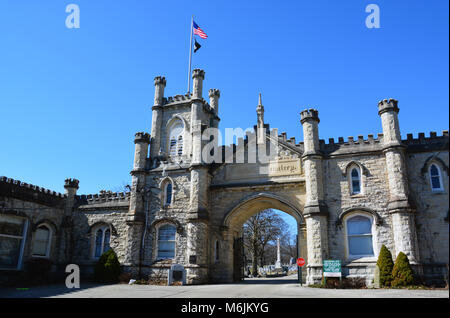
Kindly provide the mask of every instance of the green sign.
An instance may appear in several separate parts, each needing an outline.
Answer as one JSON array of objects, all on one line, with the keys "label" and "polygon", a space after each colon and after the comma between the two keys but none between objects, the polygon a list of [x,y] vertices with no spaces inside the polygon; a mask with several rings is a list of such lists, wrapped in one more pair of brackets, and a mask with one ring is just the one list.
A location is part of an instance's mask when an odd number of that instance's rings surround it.
[{"label": "green sign", "polygon": [[325,277],[341,277],[341,261],[339,260],[324,260],[323,265],[323,273]]}]

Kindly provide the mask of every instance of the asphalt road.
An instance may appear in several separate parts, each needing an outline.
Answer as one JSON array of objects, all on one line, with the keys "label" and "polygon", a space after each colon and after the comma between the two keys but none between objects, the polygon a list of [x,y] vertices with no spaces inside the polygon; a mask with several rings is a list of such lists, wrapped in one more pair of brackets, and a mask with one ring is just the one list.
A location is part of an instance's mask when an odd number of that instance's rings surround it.
[{"label": "asphalt road", "polygon": [[61,285],[56,285],[36,287],[31,287],[0,289],[0,298],[30,298],[53,297],[59,298],[63,297],[74,298],[449,298],[449,290],[416,290],[394,289],[349,289],[341,290],[301,287],[296,280],[296,275],[286,277],[263,279],[247,279],[241,283],[187,286],[163,286],[141,285],[129,285],[125,284],[109,285],[81,284],[80,289],[69,289]]}]

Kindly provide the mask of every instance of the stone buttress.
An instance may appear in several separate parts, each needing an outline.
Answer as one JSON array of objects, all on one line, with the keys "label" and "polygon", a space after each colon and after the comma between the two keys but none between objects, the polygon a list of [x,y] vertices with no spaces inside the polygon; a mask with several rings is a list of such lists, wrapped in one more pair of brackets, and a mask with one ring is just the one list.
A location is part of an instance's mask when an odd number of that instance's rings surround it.
[{"label": "stone buttress", "polygon": [[320,151],[319,145],[318,124],[319,122],[318,111],[313,109],[301,111],[301,122],[303,126],[304,144],[304,152],[302,157],[305,171],[306,200],[303,214],[306,222],[308,263],[307,268],[307,283],[312,284],[320,282],[322,277],[322,272],[323,260],[328,257],[328,233],[327,229],[328,217],[328,210],[324,200],[323,177],[323,157]]},{"label": "stone buttress", "polygon": [[384,140],[383,150],[386,160],[386,170],[387,174],[389,191],[388,210],[391,216],[395,253],[392,257],[395,259],[400,251],[405,253],[413,265],[417,264],[419,257],[417,247],[414,218],[414,211],[410,205],[405,157],[405,152],[406,146],[402,144],[399,125],[398,116],[399,109],[397,105],[398,101],[394,99],[385,100],[378,102],[378,113],[381,117]]}]

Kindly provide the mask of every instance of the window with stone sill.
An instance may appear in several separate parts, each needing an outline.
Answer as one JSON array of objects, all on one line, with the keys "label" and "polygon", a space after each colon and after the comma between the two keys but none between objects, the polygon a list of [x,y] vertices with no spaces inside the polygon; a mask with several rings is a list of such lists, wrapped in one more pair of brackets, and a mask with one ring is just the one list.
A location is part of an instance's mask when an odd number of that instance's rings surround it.
[{"label": "window with stone sill", "polygon": [[169,181],[167,181],[164,187],[163,205],[164,207],[168,207],[172,204],[173,194],[173,186],[171,182]]},{"label": "window with stone sill", "polygon": [[434,163],[430,165],[429,171],[431,190],[434,192],[441,192],[444,190],[442,180],[442,176],[440,168],[435,164]]},{"label": "window with stone sill", "polygon": [[39,225],[34,234],[32,252],[32,257],[49,257],[51,249],[52,231],[51,227],[46,224]]},{"label": "window with stone sill", "polygon": [[368,257],[374,257],[373,238],[372,229],[373,221],[371,217],[359,214],[347,217],[345,222],[346,228],[346,234],[348,255],[349,259],[356,259]]},{"label": "window with stone sill", "polygon": [[350,171],[349,177],[349,181],[350,193],[353,196],[362,195],[362,188],[361,175],[361,171],[359,167],[355,165],[350,167],[349,171]]},{"label": "window with stone sill", "polygon": [[15,270],[20,270],[22,265],[22,261],[28,224],[28,220],[24,218],[0,214],[0,269]]},{"label": "window with stone sill", "polygon": [[165,224],[158,229],[157,253],[157,260],[174,259],[175,257],[175,250],[176,228],[174,225],[169,224]]}]

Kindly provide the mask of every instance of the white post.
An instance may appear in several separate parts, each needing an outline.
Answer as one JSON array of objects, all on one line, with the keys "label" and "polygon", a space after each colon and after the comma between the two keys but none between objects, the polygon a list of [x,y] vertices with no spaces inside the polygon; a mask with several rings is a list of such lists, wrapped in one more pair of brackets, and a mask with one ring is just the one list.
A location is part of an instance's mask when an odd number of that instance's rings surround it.
[{"label": "white post", "polygon": [[277,238],[277,260],[275,264],[275,268],[277,269],[281,268],[281,261],[280,244],[280,240],[281,239]]},{"label": "white post", "polygon": [[190,32],[190,46],[189,61],[189,65],[188,82],[188,95],[190,92],[190,86],[191,74],[191,70],[192,52],[192,39],[193,33],[192,35],[193,27],[193,16],[192,16]]}]

